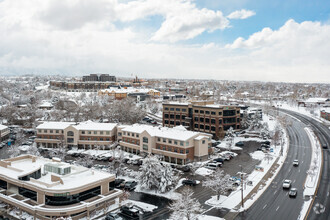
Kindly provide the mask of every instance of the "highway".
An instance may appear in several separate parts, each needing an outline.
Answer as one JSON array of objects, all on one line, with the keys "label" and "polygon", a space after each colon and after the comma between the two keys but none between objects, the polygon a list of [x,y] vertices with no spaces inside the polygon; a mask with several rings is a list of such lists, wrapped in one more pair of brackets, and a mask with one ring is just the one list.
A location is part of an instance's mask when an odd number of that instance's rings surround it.
[{"label": "highway", "polygon": [[[251,219],[255,220],[264,219],[280,220],[289,219],[296,219],[300,216],[300,211],[304,201],[303,194],[303,186],[307,175],[306,173],[309,168],[311,160],[311,146],[310,141],[304,129],[305,124],[294,119],[288,119],[292,121],[292,125],[288,125],[287,130],[289,137],[290,145],[286,160],[279,172],[271,184],[253,205],[246,211],[239,214],[235,219]],[[290,198],[288,195],[288,190],[283,190],[282,185],[284,179],[290,179],[293,187],[298,189],[298,194],[296,198]],[[294,167],[292,163],[294,159],[299,159],[299,167]]]},{"label": "highway", "polygon": [[[330,189],[330,162],[329,153],[330,153],[329,149],[322,149],[323,161],[322,171],[318,189],[312,205],[307,215],[306,220],[330,220],[330,201],[329,197]],[[282,111],[292,115],[310,126],[318,137],[322,145],[327,144],[328,148],[330,147],[330,131],[328,127],[322,123],[303,115],[291,111],[283,110]]]}]

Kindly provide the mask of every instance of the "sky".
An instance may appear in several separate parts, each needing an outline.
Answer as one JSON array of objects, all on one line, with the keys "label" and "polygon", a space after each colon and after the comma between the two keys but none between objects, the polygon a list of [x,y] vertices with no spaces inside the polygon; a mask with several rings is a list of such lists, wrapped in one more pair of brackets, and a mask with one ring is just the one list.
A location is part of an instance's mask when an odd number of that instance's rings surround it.
[{"label": "sky", "polygon": [[106,73],[120,77],[160,78],[253,81],[293,82],[306,83],[330,83],[330,0],[278,0],[274,1],[254,0],[81,0],[0,0],[0,75],[52,74],[81,76],[92,73]]}]

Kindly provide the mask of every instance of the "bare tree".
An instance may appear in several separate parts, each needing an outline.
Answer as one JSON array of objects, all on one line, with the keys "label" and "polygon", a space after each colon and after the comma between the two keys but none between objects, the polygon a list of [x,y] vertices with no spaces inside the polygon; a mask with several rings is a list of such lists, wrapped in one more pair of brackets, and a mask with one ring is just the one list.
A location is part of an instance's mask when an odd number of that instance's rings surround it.
[{"label": "bare tree", "polygon": [[217,200],[221,199],[220,198],[220,195],[225,193],[232,189],[232,182],[230,179],[230,178],[229,174],[225,174],[223,170],[217,169],[213,174],[206,178],[203,182],[203,186],[204,186],[210,189],[215,192],[217,196]]}]

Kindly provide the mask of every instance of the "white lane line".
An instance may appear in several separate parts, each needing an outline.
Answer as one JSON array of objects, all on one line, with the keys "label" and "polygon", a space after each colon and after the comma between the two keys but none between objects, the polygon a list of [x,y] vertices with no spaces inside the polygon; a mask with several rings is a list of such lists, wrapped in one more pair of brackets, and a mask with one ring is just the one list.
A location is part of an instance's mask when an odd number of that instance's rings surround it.
[{"label": "white lane line", "polygon": [[328,191],[327,196],[329,196],[329,192]]},{"label": "white lane line", "polygon": [[277,212],[279,208],[279,205],[276,209]]},{"label": "white lane line", "polygon": [[303,160],[302,163],[304,162]]},{"label": "white lane line", "polygon": [[294,184],[296,180],[293,180],[293,182]]},{"label": "white lane line", "polygon": [[285,194],[288,195],[288,192]]},{"label": "white lane line", "polygon": [[[273,194],[275,195],[277,191],[276,190]],[[328,192],[328,194],[329,194],[329,193]]]},{"label": "white lane line", "polygon": [[300,169],[298,171],[300,174]]},{"label": "white lane line", "polygon": [[262,208],[265,209],[267,205],[267,204]]}]

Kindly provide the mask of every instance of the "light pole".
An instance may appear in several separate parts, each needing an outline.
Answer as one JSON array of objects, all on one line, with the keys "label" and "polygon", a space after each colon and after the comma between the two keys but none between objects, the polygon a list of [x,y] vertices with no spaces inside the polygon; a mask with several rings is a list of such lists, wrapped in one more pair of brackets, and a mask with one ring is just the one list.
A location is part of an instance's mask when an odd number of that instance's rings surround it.
[{"label": "light pole", "polygon": [[244,207],[244,200],[243,195],[244,195],[243,180],[244,176],[242,170],[242,165],[240,165],[241,170],[240,174],[241,178],[241,205],[243,209]]}]

